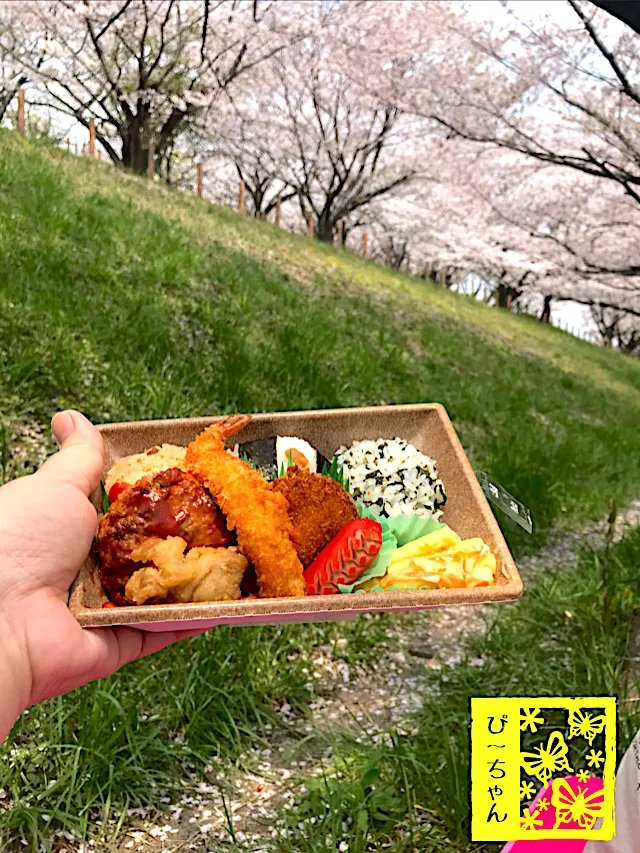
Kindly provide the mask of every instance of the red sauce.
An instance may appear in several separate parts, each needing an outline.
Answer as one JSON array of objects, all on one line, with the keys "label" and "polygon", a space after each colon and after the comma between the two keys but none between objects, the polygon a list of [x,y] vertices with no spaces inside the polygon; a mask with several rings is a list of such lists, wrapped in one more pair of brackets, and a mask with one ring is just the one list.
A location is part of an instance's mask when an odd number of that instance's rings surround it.
[{"label": "red sauce", "polygon": [[153,490],[148,492],[141,492],[132,496],[130,502],[133,509],[146,519],[149,525],[149,534],[162,537],[175,536],[181,535],[181,525],[187,516],[186,510],[182,508],[177,509],[172,506],[170,498],[158,491]]},{"label": "red sauce", "polygon": [[102,606],[103,609],[114,608],[117,606],[111,602],[104,602]]}]

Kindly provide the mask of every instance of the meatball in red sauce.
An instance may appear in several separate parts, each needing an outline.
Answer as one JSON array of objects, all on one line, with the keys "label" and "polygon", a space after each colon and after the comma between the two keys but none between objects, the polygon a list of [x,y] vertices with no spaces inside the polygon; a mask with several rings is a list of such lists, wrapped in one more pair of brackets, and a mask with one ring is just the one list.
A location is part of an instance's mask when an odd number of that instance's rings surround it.
[{"label": "meatball in red sauce", "polygon": [[131,552],[144,538],[178,536],[185,540],[188,548],[204,546],[215,547],[226,547],[235,543],[235,535],[227,529],[225,518],[209,493],[194,475],[177,468],[172,468],[152,476],[144,477],[134,485],[125,488],[111,505],[108,512],[100,522],[98,534],[98,552],[100,559],[100,576],[103,587],[110,600],[116,604],[127,604],[124,593],[127,580],[142,565],[131,560]]}]

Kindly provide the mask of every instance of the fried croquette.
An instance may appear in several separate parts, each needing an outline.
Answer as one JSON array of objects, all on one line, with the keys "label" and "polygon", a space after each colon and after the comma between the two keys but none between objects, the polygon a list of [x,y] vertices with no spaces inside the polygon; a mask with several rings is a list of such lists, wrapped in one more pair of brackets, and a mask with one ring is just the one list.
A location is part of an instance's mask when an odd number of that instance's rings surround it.
[{"label": "fried croquette", "polygon": [[140,605],[153,598],[181,602],[232,600],[241,598],[241,583],[249,561],[234,547],[224,548],[194,547],[185,554],[186,540],[173,536],[165,539],[151,538],[144,540],[134,548],[131,554],[132,559],[141,563],[154,563],[136,570],[126,584],[126,597],[129,602]]},{"label": "fried croquette", "polygon": [[287,499],[289,517],[293,525],[292,540],[301,563],[306,568],[347,523],[357,517],[357,508],[354,500],[344,488],[332,478],[324,475],[309,472],[294,465],[288,469],[285,475],[274,481],[271,485],[272,490],[283,495]]},{"label": "fried croquette", "polygon": [[249,465],[225,450],[224,440],[242,429],[251,419],[251,415],[232,415],[207,428],[187,448],[186,465],[210,490],[225,516],[229,528],[236,531],[239,549],[254,564],[262,597],[304,596],[306,592],[302,566],[291,539],[293,528],[287,510],[285,495],[271,489],[269,483]]},{"label": "fried croquette", "polygon": [[177,468],[171,468],[153,476],[145,477],[123,492],[112,504],[100,523],[98,534],[98,551],[100,559],[100,576],[104,590],[113,603],[126,605],[125,585],[134,571],[140,568],[140,563],[131,556],[133,549],[149,537],[165,538],[179,535],[189,547],[225,547],[234,543],[235,537],[227,528],[224,517],[211,496],[193,475]]}]

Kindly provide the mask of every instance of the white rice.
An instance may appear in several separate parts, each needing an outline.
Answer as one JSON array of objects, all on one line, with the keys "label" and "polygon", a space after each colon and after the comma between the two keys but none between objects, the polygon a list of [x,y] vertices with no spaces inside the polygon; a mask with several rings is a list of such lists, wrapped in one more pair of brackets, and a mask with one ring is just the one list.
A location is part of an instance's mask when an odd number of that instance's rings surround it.
[{"label": "white rice", "polygon": [[142,477],[151,476],[173,467],[186,470],[185,461],[186,447],[178,446],[166,443],[151,448],[144,452],[123,457],[116,461],[105,476],[105,488],[108,493],[115,482],[124,482],[134,486]]},{"label": "white rice", "polygon": [[391,440],[383,439],[354,442],[350,448],[340,447],[336,454],[338,465],[343,466],[345,475],[349,480],[351,493],[355,499],[383,516],[390,517],[416,515],[423,518],[440,518],[446,498],[442,481],[438,477],[435,460],[423,454],[403,439],[396,438]]},{"label": "white rice", "polygon": [[289,460],[289,450],[296,450],[306,458],[308,466],[306,470],[311,473],[317,473],[317,451],[306,441],[297,437],[285,436],[277,436],[276,441],[276,463],[278,472],[284,467],[285,471],[288,466]]}]

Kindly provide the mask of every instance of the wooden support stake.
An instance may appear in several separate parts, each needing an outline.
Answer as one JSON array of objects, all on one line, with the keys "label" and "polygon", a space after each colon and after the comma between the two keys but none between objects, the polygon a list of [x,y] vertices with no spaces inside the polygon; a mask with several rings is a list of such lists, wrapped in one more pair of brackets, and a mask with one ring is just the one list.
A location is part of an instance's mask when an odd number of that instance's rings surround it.
[{"label": "wooden support stake", "polygon": [[446,286],[446,267],[441,268],[440,277],[440,282],[441,286]]},{"label": "wooden support stake", "polygon": [[70,138],[67,138],[66,143],[67,151],[70,152],[71,148],[71,142]]},{"label": "wooden support stake", "polygon": [[243,179],[240,179],[239,185],[238,208],[238,213],[244,213],[245,207],[245,183]]},{"label": "wooden support stake", "polygon": [[386,249],[386,253],[385,260],[387,266],[391,266],[391,253],[392,249],[391,244],[389,244]]},{"label": "wooden support stake", "polygon": [[198,197],[203,198],[203,164],[198,162],[197,167],[197,193]]},{"label": "wooden support stake", "polygon": [[18,131],[22,134],[26,133],[25,132],[25,93],[23,88],[18,89],[18,103],[17,126]]},{"label": "wooden support stake", "polygon": [[368,233],[365,232],[363,236],[363,257],[367,259],[368,253]]},{"label": "wooden support stake", "polygon": [[343,222],[341,219],[337,224],[337,242],[338,246],[343,246]]},{"label": "wooden support stake", "polygon": [[314,215],[312,211],[311,211],[309,215],[308,226],[308,237],[313,238],[314,236]]},{"label": "wooden support stake", "polygon": [[148,149],[147,168],[147,179],[153,180],[155,173],[155,142],[150,140]]},{"label": "wooden support stake", "polygon": [[90,118],[89,125],[89,158],[92,159],[95,157],[95,141],[96,137],[95,130],[95,122],[94,118]]},{"label": "wooden support stake", "polygon": [[432,267],[432,263],[428,260],[425,264],[423,276],[424,279],[427,280],[431,278]]},{"label": "wooden support stake", "polygon": [[275,217],[275,223],[277,227],[280,227],[281,218],[281,214],[282,200],[281,194],[279,194],[277,198],[276,210]]}]

